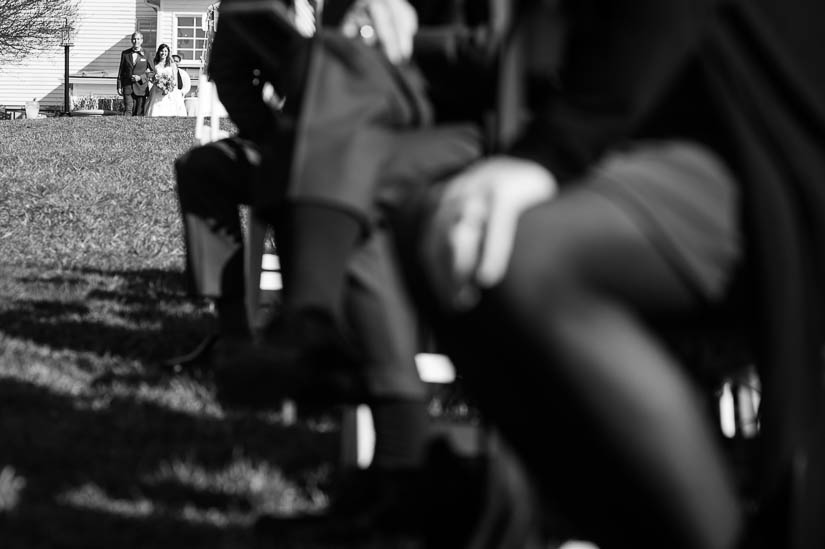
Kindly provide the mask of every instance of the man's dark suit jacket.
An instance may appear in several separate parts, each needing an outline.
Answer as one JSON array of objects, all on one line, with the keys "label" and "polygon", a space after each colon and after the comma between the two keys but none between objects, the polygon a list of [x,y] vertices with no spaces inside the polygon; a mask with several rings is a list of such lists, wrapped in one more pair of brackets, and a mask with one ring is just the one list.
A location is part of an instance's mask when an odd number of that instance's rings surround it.
[{"label": "man's dark suit jacket", "polygon": [[[249,3],[226,0],[222,4],[222,28],[216,35],[210,63],[210,73],[216,83],[221,100],[235,122],[246,135],[272,133],[271,128],[298,123],[297,136],[278,148],[281,155],[292,157],[288,180],[279,185],[265,184],[253,188],[253,203],[260,208],[271,208],[286,196],[287,200],[322,202],[335,205],[353,214],[370,227],[383,182],[397,186],[410,184],[413,172],[421,182],[441,177],[466,165],[480,155],[481,141],[479,132],[470,125],[454,125],[444,128],[433,128],[433,108],[422,76],[414,65],[393,66],[380,51],[325,27],[310,41],[300,37],[290,25],[284,23],[286,17],[269,3],[262,1],[255,11]],[[286,99],[283,116],[274,117],[260,106],[260,91],[238,85],[253,78],[236,76],[240,64],[246,64],[249,75],[259,68],[255,81],[271,80]],[[289,92],[293,82],[307,82],[304,92]],[[337,2],[331,2],[324,8],[326,12]]]},{"label": "man's dark suit jacket", "polygon": [[[141,49],[138,54],[134,63],[132,59],[133,48],[128,48],[122,52],[121,57],[118,74],[118,87],[122,89],[123,96],[133,94],[137,96],[147,96],[149,80],[155,69],[152,59]],[[141,79],[136,82],[132,82],[132,75],[138,75]]]}]

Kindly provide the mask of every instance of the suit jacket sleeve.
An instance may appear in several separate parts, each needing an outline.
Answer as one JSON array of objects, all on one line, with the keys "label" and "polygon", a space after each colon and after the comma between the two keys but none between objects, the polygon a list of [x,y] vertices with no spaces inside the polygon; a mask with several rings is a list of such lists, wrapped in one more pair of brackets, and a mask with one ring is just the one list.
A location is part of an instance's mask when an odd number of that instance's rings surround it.
[{"label": "suit jacket sleeve", "polygon": [[[510,150],[511,154],[535,160],[547,167],[560,181],[579,176],[609,147],[629,137],[665,92],[674,77],[697,46],[712,0],[596,0],[585,2],[573,1],[561,3],[566,32],[559,70],[557,90],[537,107],[529,124]],[[529,55],[549,55],[549,52],[529,52]]]},{"label": "suit jacket sleeve", "polygon": [[155,72],[155,68],[153,60],[147,56],[147,72],[140,77],[146,79],[146,81],[150,81]]},{"label": "suit jacket sleeve", "polygon": [[125,53],[121,54],[119,69],[118,72],[117,88],[121,89],[130,83],[130,77],[128,69],[128,63],[127,58]]},{"label": "suit jacket sleeve", "polygon": [[277,80],[265,68],[266,64],[260,54],[241,39],[237,29],[231,25],[223,24],[215,35],[209,62],[209,74],[215,84],[221,102],[243,136],[254,139],[260,139],[271,131],[275,123],[275,116],[269,107],[262,101],[262,86],[264,82]]}]

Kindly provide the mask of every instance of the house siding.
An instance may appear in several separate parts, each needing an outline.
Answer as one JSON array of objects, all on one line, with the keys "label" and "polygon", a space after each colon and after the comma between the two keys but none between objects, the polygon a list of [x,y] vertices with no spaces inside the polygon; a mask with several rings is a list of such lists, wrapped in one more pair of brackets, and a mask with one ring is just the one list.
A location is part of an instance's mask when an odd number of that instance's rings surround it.
[{"label": "house siding", "polygon": [[[161,7],[158,18],[158,43],[165,43],[169,45],[173,53],[177,51],[176,34],[176,16],[181,14],[205,17],[208,7],[216,1],[214,0],[162,0]],[[200,60],[193,62],[185,62],[181,64],[188,67],[201,66]]]},{"label": "house siding", "polygon": [[[160,5],[159,13],[144,0],[78,0],[78,18],[75,24],[74,45],[70,50],[70,81],[75,95],[91,93],[106,95],[116,95],[116,81],[120,52],[130,46],[130,36],[135,29],[137,17],[158,17],[157,43],[165,42],[175,48],[172,42],[175,12],[202,13],[215,0],[161,0],[152,2]],[[24,59],[18,63],[0,67],[0,105],[19,105],[33,98],[40,100],[42,105],[62,106],[64,97],[64,48],[58,47],[51,51]],[[155,55],[147,50],[147,55]]]}]

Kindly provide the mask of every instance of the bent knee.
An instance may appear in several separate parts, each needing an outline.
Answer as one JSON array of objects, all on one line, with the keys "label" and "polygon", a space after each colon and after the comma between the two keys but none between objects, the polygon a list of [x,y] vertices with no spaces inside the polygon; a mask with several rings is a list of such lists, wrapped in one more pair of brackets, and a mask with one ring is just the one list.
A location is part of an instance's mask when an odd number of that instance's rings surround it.
[{"label": "bent knee", "polygon": [[[497,293],[507,306],[522,314],[532,316],[544,312],[549,308],[560,310],[571,297],[587,290],[586,278],[582,272],[581,250],[570,233],[556,231],[536,233],[532,217],[546,215],[539,209],[525,213],[516,235],[512,255],[504,278],[497,289]],[[545,226],[547,222],[541,222],[538,226]]]},{"label": "bent knee", "polygon": [[218,141],[191,149],[176,159],[174,163],[177,184],[179,191],[185,193],[191,191],[204,192],[204,186],[211,185],[225,185],[228,181],[246,180],[251,174],[250,163],[242,153],[227,142]]},{"label": "bent knee", "polygon": [[208,170],[206,162],[209,153],[202,147],[191,149],[174,160],[174,167],[176,183],[179,189],[187,189],[196,185],[205,175]]}]

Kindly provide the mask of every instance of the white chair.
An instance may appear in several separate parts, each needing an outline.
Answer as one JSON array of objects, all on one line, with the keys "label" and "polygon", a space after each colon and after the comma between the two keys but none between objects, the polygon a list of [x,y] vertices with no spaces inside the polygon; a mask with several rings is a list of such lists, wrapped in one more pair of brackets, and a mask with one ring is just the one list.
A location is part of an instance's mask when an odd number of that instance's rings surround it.
[{"label": "white chair", "polygon": [[268,224],[257,216],[253,208],[246,208],[244,254],[245,284],[245,291],[246,309],[249,326],[257,328],[259,321],[259,313],[262,291],[277,291],[281,289],[280,265],[278,255],[265,253],[265,244],[268,228]]},{"label": "white chair", "polygon": [[198,93],[198,111],[196,116],[195,139],[196,144],[204,144],[224,138],[228,137],[229,133],[220,129],[220,118],[229,116],[219,99],[215,86],[204,74],[199,76]]},{"label": "white chair", "polygon": [[[252,208],[245,208],[245,229],[246,227],[244,258],[245,271],[247,316],[251,327],[256,321],[262,286],[262,271],[265,290],[275,290],[280,289],[279,269],[269,267],[277,262],[277,256],[264,255],[264,249],[267,225],[254,214]],[[222,139],[229,136],[228,132],[220,128],[221,118],[228,117],[228,113],[220,101],[214,84],[203,73],[198,80],[198,108],[194,136],[196,144],[201,145]]]}]

